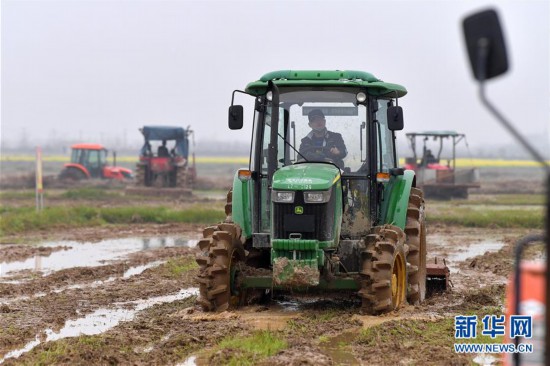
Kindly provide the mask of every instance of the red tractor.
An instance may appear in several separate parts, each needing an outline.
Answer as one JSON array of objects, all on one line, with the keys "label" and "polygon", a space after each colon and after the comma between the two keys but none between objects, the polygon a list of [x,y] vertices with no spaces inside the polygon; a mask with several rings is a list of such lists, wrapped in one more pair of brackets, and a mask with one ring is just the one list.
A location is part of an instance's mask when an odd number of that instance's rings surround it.
[{"label": "red tractor", "polygon": [[[192,156],[192,162],[189,161],[189,136],[193,133],[189,128],[161,126],[145,126],[140,129],[144,137],[145,143],[141,150],[138,164],[136,170],[136,186],[141,187],[170,188],[173,190],[177,188],[188,190],[192,187],[196,177],[196,172],[194,158],[194,153]],[[152,148],[151,141],[155,144],[155,148]]]},{"label": "red tractor", "polygon": [[64,180],[80,180],[93,178],[122,180],[133,179],[132,170],[125,168],[116,166],[116,153],[113,154],[113,166],[107,166],[107,160],[108,150],[99,144],[86,143],[76,144],[71,146],[71,162],[64,164],[64,168],[59,175],[59,179]]}]

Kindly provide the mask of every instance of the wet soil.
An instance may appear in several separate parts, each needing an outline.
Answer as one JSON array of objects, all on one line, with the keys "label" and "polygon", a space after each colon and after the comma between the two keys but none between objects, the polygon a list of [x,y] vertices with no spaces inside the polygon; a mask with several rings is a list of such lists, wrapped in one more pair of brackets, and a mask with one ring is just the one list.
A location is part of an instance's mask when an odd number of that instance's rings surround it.
[{"label": "wet soil", "polygon": [[[5,236],[1,237],[0,250],[3,250],[4,246],[16,243],[38,243],[46,241],[61,241],[98,242],[106,238],[148,237],[163,237],[173,235],[178,235],[190,232],[195,232],[201,233],[204,225],[183,223],[152,224],[148,223],[142,223],[133,225],[105,225],[101,226],[76,228],[72,227],[68,228],[62,228],[54,230],[36,231],[29,232],[22,235],[21,234]],[[9,251],[5,251],[5,256],[10,255]],[[0,261],[4,258],[2,254]]]},{"label": "wet soil", "polygon": [[6,245],[8,246],[0,246],[0,261],[7,262],[20,261],[20,260],[36,256],[48,256],[52,253],[57,251],[70,249],[71,248],[66,246],[44,247],[37,247]]},{"label": "wet soil", "polygon": [[[406,305],[394,312],[378,316],[361,315],[360,301],[354,294],[344,293],[323,297],[317,294],[296,295],[275,292],[272,301],[259,305],[250,305],[219,314],[202,312],[192,296],[159,302],[141,310],[140,304],[196,287],[195,249],[183,246],[146,247],[121,257],[114,257],[99,265],[66,268],[47,273],[28,270],[19,272],[5,281],[0,276],[0,360],[4,359],[4,364],[157,364],[180,365],[227,364],[247,351],[219,346],[223,340],[249,336],[259,331],[267,331],[286,341],[286,348],[267,357],[253,356],[254,364],[270,365],[439,364],[460,365],[473,363],[474,355],[460,355],[452,352],[453,316],[464,314],[499,314],[502,310],[505,285],[513,263],[511,255],[516,240],[529,231],[517,229],[480,229],[428,225],[428,259],[444,259],[451,268],[452,288],[446,293],[436,295],[417,306]],[[173,236],[195,239],[201,238],[202,225],[178,224],[154,225],[156,224],[111,226],[27,233],[17,238],[17,242],[56,241],[68,240],[95,243],[110,238],[149,238]],[[105,311],[103,323],[108,323],[123,309],[133,314],[95,334],[86,333],[49,341],[48,337],[63,329],[71,322]],[[0,245],[0,262],[15,262],[38,256],[46,256],[70,250],[67,245],[59,244],[45,247],[34,245]],[[530,258],[540,258],[540,248],[535,247],[526,254]],[[33,345],[16,356],[13,352],[29,345]],[[139,268],[133,275],[128,269]]]}]

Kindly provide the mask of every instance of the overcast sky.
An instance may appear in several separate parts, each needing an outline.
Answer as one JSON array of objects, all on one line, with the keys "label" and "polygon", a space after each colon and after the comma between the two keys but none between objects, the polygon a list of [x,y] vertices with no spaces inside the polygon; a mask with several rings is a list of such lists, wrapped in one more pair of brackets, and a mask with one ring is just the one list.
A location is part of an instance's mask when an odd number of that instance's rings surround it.
[{"label": "overcast sky", "polygon": [[[467,134],[471,145],[478,146],[511,140],[508,135],[481,106],[477,98],[477,87],[472,79],[462,39],[461,18],[488,6],[487,1],[222,1],[23,1],[1,0],[1,132],[3,141],[19,141],[25,132],[29,141],[39,143],[47,138],[67,137],[77,141],[81,138],[98,141],[113,136],[123,136],[127,142],[142,140],[137,128],[145,124],[193,126],[197,140],[250,140],[251,115],[245,123],[247,127],[240,131],[228,131],[226,118],[232,90],[242,88],[268,71],[282,69],[344,69],[369,71],[382,80],[402,84],[410,93],[399,102],[405,109],[405,132],[433,129],[454,129]],[[505,37],[509,50],[511,72],[488,84],[489,97],[525,134],[547,139],[549,135],[550,105],[550,1],[490,1],[498,10],[505,29]]]}]

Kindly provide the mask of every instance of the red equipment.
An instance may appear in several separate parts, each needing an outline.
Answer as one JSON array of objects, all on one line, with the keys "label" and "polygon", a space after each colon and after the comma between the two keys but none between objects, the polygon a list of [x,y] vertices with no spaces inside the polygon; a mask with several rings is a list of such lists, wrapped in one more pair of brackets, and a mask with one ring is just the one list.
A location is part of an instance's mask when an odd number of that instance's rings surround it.
[{"label": "red equipment", "polygon": [[64,164],[64,168],[59,175],[59,178],[63,180],[78,180],[94,178],[122,180],[133,178],[132,171],[126,168],[116,166],[116,153],[113,154],[113,166],[107,166],[107,160],[108,150],[99,144],[85,143],[71,145],[71,162]]}]

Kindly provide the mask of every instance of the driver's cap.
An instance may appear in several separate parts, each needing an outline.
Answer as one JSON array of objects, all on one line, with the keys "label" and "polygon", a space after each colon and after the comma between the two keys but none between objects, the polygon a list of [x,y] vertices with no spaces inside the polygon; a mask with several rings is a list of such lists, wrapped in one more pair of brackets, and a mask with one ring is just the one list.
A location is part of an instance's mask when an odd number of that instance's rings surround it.
[{"label": "driver's cap", "polygon": [[322,111],[323,110],[317,109],[313,109],[313,110],[309,112],[308,117],[309,121],[311,121],[317,117],[325,118],[325,116]]}]

